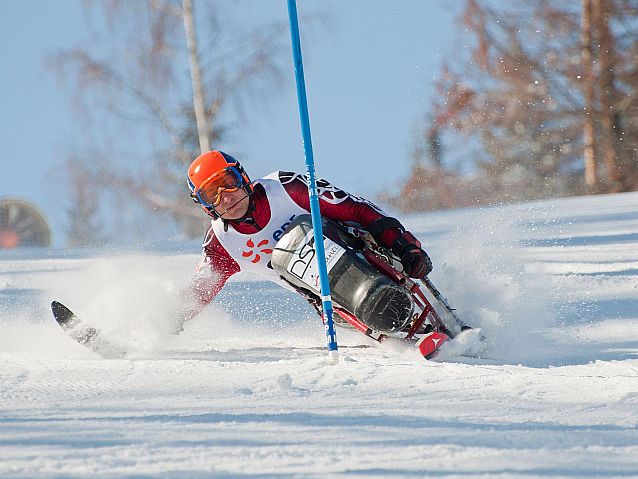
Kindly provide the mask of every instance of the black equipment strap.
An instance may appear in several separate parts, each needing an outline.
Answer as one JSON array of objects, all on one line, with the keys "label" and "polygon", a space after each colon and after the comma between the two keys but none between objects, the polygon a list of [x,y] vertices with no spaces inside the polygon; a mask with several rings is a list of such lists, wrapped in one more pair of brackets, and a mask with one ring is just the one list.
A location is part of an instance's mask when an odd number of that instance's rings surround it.
[{"label": "black equipment strap", "polygon": [[395,228],[399,229],[401,233],[405,232],[405,229],[401,223],[396,219],[392,217],[382,217],[370,223],[366,228],[374,238],[378,240],[382,233],[388,229]]}]

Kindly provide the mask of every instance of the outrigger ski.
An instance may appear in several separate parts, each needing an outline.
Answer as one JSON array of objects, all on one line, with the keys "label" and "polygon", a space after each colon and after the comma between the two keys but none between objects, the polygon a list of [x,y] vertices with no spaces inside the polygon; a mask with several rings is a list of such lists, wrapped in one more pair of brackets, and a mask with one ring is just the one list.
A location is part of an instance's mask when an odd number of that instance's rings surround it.
[{"label": "outrigger ski", "polygon": [[55,319],[65,332],[75,341],[105,358],[121,358],[127,355],[127,350],[122,346],[104,338],[100,330],[88,325],[75,315],[71,310],[61,303],[57,301],[52,301],[51,306],[52,312]]},{"label": "outrigger ski", "polygon": [[[456,314],[454,309],[450,306],[446,298],[439,292],[430,279],[426,277],[420,281],[432,297],[427,300],[423,294],[422,297],[426,303],[426,310],[431,308],[430,322],[435,329],[435,333],[429,334],[417,341],[417,346],[427,360],[440,356],[441,351],[450,353],[455,356],[462,356],[480,358],[487,348],[487,339],[479,328],[474,328],[463,323]],[[443,332],[444,349],[442,351],[436,341],[439,333]],[[433,349],[429,346],[423,346],[423,340],[433,343]],[[437,303],[440,307],[435,307],[433,303]]]}]

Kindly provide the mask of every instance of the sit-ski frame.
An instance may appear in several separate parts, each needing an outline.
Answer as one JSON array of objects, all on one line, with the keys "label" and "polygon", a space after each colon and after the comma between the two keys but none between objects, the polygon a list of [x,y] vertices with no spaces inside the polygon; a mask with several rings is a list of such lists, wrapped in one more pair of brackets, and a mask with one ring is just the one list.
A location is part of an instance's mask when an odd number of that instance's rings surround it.
[{"label": "sit-ski frame", "polygon": [[[436,288],[428,277],[419,280],[430,292],[436,301],[444,308],[445,312],[455,323],[454,330],[450,330],[423,291],[419,283],[408,277],[394,266],[402,267],[398,261],[389,254],[384,254],[370,237],[369,233],[358,228],[347,227],[348,233],[360,239],[366,244],[367,248],[362,251],[364,257],[371,265],[397,283],[403,286],[411,293],[416,309],[409,329],[403,339],[408,341],[413,340],[415,335],[419,333],[426,320],[430,315],[430,322],[435,330],[445,333],[452,338],[466,327],[457,316],[446,300]],[[368,336],[380,342],[384,341],[388,336],[367,326],[352,314],[337,306],[334,310],[346,321],[354,327]]]}]

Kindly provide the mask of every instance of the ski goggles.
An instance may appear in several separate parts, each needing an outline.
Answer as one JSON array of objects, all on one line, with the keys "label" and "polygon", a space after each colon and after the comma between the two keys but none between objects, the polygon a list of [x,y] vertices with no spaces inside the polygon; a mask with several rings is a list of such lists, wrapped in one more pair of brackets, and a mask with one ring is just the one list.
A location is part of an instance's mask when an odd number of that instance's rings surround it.
[{"label": "ski goggles", "polygon": [[218,206],[221,201],[221,192],[232,192],[236,191],[242,187],[244,183],[243,179],[239,171],[233,167],[229,167],[214,174],[207,179],[194,191],[193,196],[203,205],[209,207]]}]

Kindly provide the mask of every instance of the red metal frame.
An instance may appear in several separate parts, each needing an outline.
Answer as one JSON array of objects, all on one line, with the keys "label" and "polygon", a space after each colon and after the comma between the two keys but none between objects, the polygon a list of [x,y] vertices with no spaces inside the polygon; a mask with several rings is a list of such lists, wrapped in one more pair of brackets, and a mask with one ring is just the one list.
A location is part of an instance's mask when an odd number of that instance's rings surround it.
[{"label": "red metal frame", "polygon": [[334,310],[337,314],[354,327],[368,336],[382,343],[387,337],[387,335],[378,332],[363,323],[355,316],[344,309],[339,307],[335,307]]},{"label": "red metal frame", "polygon": [[[403,340],[417,340],[416,345],[425,358],[429,359],[435,355],[441,345],[450,338],[450,334],[439,314],[425,294],[424,287],[432,291],[438,302],[438,291],[432,288],[427,279],[420,282],[413,280],[384,260],[382,256],[370,249],[365,249],[361,252],[369,264],[394,282],[402,286],[409,291],[418,311],[421,310],[420,314],[414,313],[412,322],[408,329],[403,330],[406,335]],[[335,307],[335,312],[348,323],[356,329],[368,336],[380,342],[386,340],[389,336],[371,328],[359,320],[356,316],[340,307]],[[427,319],[432,326],[432,330],[422,329]],[[422,336],[415,338],[416,334],[425,334]]]},{"label": "red metal frame", "polygon": [[378,270],[383,273],[391,279],[400,284],[406,283],[406,276],[398,271],[389,264],[380,258],[372,252],[368,250],[364,250],[363,254],[367,261]]},{"label": "red metal frame", "polygon": [[433,326],[440,331],[445,331],[446,329],[443,322],[438,314],[421,289],[418,283],[414,282],[371,251],[366,250],[362,252],[366,259],[371,265],[397,283],[409,288],[414,300],[423,311],[419,317],[415,319],[407,333],[406,339],[412,339],[422,326],[429,314],[431,315]]}]

